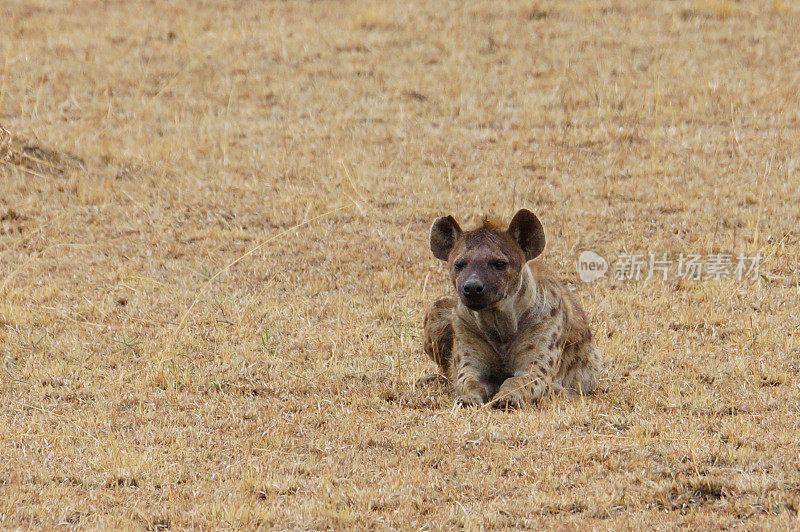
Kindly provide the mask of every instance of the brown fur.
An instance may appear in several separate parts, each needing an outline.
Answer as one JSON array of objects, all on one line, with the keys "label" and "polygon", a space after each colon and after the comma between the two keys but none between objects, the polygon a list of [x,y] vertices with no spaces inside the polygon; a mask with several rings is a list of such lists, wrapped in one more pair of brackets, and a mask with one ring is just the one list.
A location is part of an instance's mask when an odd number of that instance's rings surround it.
[{"label": "brown fur", "polygon": [[[544,247],[544,233],[538,220],[530,211],[521,210],[514,218],[508,230],[503,231],[495,224],[486,222],[470,232],[462,232],[452,217],[437,219],[432,228],[431,247],[437,257],[447,260],[457,297],[445,297],[434,302],[424,317],[424,350],[455,388],[459,405],[478,405],[490,401],[497,407],[517,407],[539,400],[546,391],[563,392],[569,395],[589,393],[595,388],[598,374],[602,368],[602,358],[592,341],[587,318],[575,295],[537,262],[527,262],[527,258],[535,258]],[[463,288],[469,281],[480,284],[484,291],[477,301],[464,294]]]}]

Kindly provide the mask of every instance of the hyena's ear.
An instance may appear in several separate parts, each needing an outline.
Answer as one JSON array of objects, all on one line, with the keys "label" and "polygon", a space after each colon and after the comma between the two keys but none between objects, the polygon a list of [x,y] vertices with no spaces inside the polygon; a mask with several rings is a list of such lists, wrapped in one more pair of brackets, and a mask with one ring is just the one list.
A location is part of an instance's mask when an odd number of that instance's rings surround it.
[{"label": "hyena's ear", "polygon": [[461,228],[452,216],[438,217],[432,224],[430,234],[430,247],[434,256],[439,259],[446,262],[453,247],[456,241],[462,232]]},{"label": "hyena's ear", "polygon": [[527,209],[521,209],[515,215],[510,223],[507,233],[518,243],[524,254],[526,261],[534,259],[542,252],[545,246],[545,236],[543,227],[537,216]]}]

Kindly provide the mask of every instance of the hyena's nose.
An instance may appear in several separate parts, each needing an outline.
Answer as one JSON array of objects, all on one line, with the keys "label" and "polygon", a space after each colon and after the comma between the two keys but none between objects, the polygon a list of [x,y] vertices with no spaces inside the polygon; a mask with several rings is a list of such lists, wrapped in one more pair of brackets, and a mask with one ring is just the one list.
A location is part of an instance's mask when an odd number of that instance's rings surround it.
[{"label": "hyena's nose", "polygon": [[484,290],[484,285],[478,280],[469,280],[464,284],[462,289],[464,296],[468,297],[481,295]]}]

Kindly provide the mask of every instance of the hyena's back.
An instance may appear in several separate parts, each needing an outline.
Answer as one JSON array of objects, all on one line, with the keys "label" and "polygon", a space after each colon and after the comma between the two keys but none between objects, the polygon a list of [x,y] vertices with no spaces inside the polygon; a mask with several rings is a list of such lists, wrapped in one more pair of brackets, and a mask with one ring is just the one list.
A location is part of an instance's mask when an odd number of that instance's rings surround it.
[{"label": "hyena's back", "polygon": [[435,301],[425,314],[424,322],[423,343],[425,352],[439,367],[442,375],[448,376],[451,364],[454,336],[452,321],[453,310],[456,305],[455,297],[444,297]]}]

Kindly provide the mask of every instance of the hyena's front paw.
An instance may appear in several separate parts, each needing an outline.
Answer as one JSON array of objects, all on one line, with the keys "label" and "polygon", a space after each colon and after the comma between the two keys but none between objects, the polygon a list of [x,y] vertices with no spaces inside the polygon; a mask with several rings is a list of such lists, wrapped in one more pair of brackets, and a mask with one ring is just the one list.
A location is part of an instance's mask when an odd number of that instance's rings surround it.
[{"label": "hyena's front paw", "polygon": [[499,396],[493,399],[492,404],[493,408],[505,410],[520,409],[525,405],[525,397],[520,394],[511,394],[507,395]]},{"label": "hyena's front paw", "polygon": [[459,406],[464,407],[480,406],[485,403],[485,398],[482,394],[475,392],[470,392],[472,393],[461,394],[456,398],[456,402]]},{"label": "hyena's front paw", "polygon": [[457,387],[457,396],[456,403],[463,407],[479,406],[485,403],[488,397],[487,388],[478,381],[474,381]]},{"label": "hyena's front paw", "polygon": [[512,381],[509,379],[502,385],[492,400],[492,407],[500,409],[518,409],[523,407],[529,399],[527,390],[524,386]]}]

